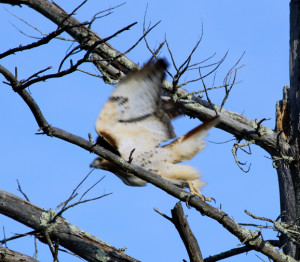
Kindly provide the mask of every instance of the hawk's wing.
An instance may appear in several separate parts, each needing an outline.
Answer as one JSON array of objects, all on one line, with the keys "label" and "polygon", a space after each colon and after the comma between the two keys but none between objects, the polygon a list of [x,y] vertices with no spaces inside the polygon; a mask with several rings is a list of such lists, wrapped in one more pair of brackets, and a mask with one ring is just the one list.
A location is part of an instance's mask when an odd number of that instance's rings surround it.
[{"label": "hawk's wing", "polygon": [[140,70],[133,72],[129,75],[115,88],[106,104],[105,104],[96,121],[95,127],[98,134],[103,137],[118,150],[123,158],[126,158],[134,147],[138,151],[148,150],[146,148],[152,148],[167,140],[174,138],[176,136],[173,129],[170,118],[163,108],[161,98],[162,93],[161,86],[165,75],[164,71],[167,65],[163,60],[159,60],[155,63],[149,63]]}]

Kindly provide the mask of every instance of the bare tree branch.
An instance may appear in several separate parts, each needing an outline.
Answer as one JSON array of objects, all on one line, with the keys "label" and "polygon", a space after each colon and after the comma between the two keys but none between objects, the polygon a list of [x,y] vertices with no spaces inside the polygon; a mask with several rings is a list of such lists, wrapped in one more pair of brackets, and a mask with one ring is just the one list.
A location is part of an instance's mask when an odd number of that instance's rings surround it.
[{"label": "bare tree branch", "polygon": [[[97,46],[105,42],[119,34],[124,31],[135,25],[137,23],[135,22],[123,28],[112,35],[104,39],[97,41],[92,45],[89,48],[82,59],[78,60],[76,64],[73,65],[72,62],[70,68],[64,70],[57,73],[46,75],[39,77],[37,76],[40,72],[36,73],[36,74],[23,83],[21,81],[19,86],[14,88],[15,92],[21,89],[24,89],[38,82],[44,81],[48,79],[62,77],[73,72],[75,72],[80,65],[88,61],[88,58],[92,52],[96,47]],[[30,80],[29,79],[33,77],[35,77],[34,79]],[[42,72],[46,70],[42,70],[41,72]]]},{"label": "bare tree branch", "polygon": [[186,215],[184,214],[182,206],[180,202],[179,201],[171,211],[172,215],[172,221],[180,235],[187,250],[191,262],[203,262],[202,254],[200,248],[196,239],[188,223]]},{"label": "bare tree branch", "polygon": [[31,49],[36,47],[44,45],[48,43],[53,39],[59,35],[66,30],[66,26],[59,28],[55,31],[51,33],[39,40],[30,44],[23,46],[19,46],[15,48],[10,49],[0,55],[0,59],[15,53],[18,52]]},{"label": "bare tree branch", "polygon": [[[242,247],[234,248],[230,250],[226,251],[216,255],[210,256],[204,259],[204,262],[213,262],[222,260],[233,256],[248,252],[254,249],[248,246],[244,246]],[[274,246],[275,246],[279,247],[280,243],[280,241],[276,240],[267,240],[267,242],[268,242]]]},{"label": "bare tree branch", "polygon": [[29,198],[28,197],[24,191],[22,189],[18,179],[17,178],[18,190],[22,195],[23,195],[26,200],[30,202]]},{"label": "bare tree branch", "polygon": [[[228,110],[222,109],[220,116],[220,123],[218,127],[232,134],[239,139],[244,139],[250,141],[255,139],[255,143],[264,149],[273,156],[278,156],[277,135],[274,131],[261,125],[261,127],[264,131],[265,135],[259,137],[256,131],[257,124],[253,121],[240,114],[235,113]],[[58,25],[61,26],[66,17],[69,17],[64,23],[70,26],[66,31],[86,49],[101,38],[89,29],[83,26],[73,27],[81,23],[73,17],[71,17],[63,10],[53,3],[46,0],[18,0],[10,1],[0,0],[0,3],[8,3],[12,5],[20,5],[25,4],[42,14]],[[114,61],[114,58],[120,54],[120,53],[107,43],[103,43],[93,51],[98,57],[94,62],[97,67],[103,74],[105,82],[112,82],[132,70],[138,68],[136,64],[123,55]],[[193,117],[196,117],[203,121],[207,120],[215,115],[214,110],[210,109],[210,104],[206,101],[194,96],[191,98],[187,99],[189,93],[183,89],[178,88],[177,93],[179,101],[185,113]],[[170,82],[165,81],[163,87],[165,92],[172,94],[173,87]],[[283,142],[281,147],[286,149],[290,147],[286,142]],[[220,113],[220,108],[214,104],[215,109]],[[111,59],[108,64],[107,59]]]},{"label": "bare tree branch", "polygon": [[[58,216],[54,224],[52,221],[52,217],[54,217],[56,213],[52,210],[46,211],[10,193],[0,190],[0,213],[9,217],[23,224],[36,230],[36,235],[43,241],[43,231],[47,230],[49,236],[53,239],[59,239],[59,244],[88,261],[98,262],[99,260],[103,261],[120,262],[137,262],[137,260],[130,257],[125,254],[118,249],[111,246],[99,239],[73,225],[63,218]],[[53,252],[56,252],[54,247]],[[42,234],[38,234],[40,231]]]},{"label": "bare tree branch", "polygon": [[[112,10],[116,9],[124,5],[127,2],[123,2],[125,3],[122,3],[116,6],[109,8],[105,10],[103,10],[99,12],[98,12],[94,15],[93,16],[89,25],[89,28],[91,28],[92,23],[97,19],[98,19],[111,14],[113,13]],[[101,14],[105,13],[106,12],[108,13],[101,16],[98,15]]]},{"label": "bare tree branch", "polygon": [[[163,179],[159,176],[140,167],[132,164],[98,145],[94,145],[89,141],[58,128],[50,126],[44,117],[35,101],[25,89],[21,89],[18,93],[28,105],[41,129],[49,136],[53,136],[83,148],[104,158],[123,170],[133,174],[140,178],[149,182],[182,201],[189,199],[189,205],[196,209],[204,215],[208,216],[217,221],[222,225],[230,232],[238,238],[241,242],[253,247],[256,250],[266,255],[270,258],[278,262],[295,261],[293,258],[285,255],[274,247],[269,243],[264,241],[255,231],[251,231],[242,227],[235,221],[222,211],[211,206],[197,198],[193,197],[191,199],[191,194],[177,187],[170,182]],[[15,77],[6,69],[0,65],[0,73],[2,73],[13,87],[20,84]]]},{"label": "bare tree branch", "polygon": [[269,218],[261,217],[255,215],[246,210],[245,209],[245,213],[254,219],[265,221],[272,223],[273,223],[274,226],[273,227],[275,230],[289,238],[291,242],[295,244],[299,247],[300,247],[300,227],[298,226],[297,225],[295,220],[293,224],[288,224],[284,222],[280,222],[278,219],[282,217],[280,216],[275,220]]},{"label": "bare tree branch", "polygon": [[77,190],[79,189],[79,188],[84,182],[86,180],[93,170],[93,168],[88,174],[78,185],[73,191],[69,198],[65,201],[59,205],[57,207],[55,211],[57,211],[61,206],[62,208],[61,209],[53,219],[54,221],[56,218],[56,217],[60,216],[67,210],[81,204],[97,200],[112,194],[113,193],[109,193],[105,194],[92,198],[82,200],[85,195],[93,188],[99,183],[103,180],[104,176],[101,178],[84,192],[79,199],[80,200],[72,204],[68,204],[74,199],[78,196]]},{"label": "bare tree branch", "polygon": [[[15,0],[13,1],[0,1],[1,2],[16,5],[26,4],[44,15],[60,26],[68,25],[66,31],[78,41],[83,48],[100,57],[94,61],[105,77],[111,79],[118,79],[121,74],[126,74],[137,66],[124,56],[83,25],[77,26],[79,22],[53,3],[43,0]],[[277,134],[264,126],[241,115],[229,111],[221,108],[198,98],[190,96],[188,92],[183,89],[177,88],[178,98],[185,113],[203,120],[210,118],[214,115],[214,111],[220,112],[221,118],[219,128],[231,133],[239,140],[244,139],[248,141],[253,141],[275,157],[279,155],[278,151]],[[22,85],[17,78],[17,74],[13,75],[4,67],[0,66],[0,71],[27,104],[34,115],[39,126],[44,133],[50,136],[54,136],[79,146],[91,152],[94,152],[110,161],[116,165],[153,184],[181,200],[185,200],[191,196],[188,193],[178,188],[157,176],[120,158],[98,146],[93,146],[93,144],[80,137],[76,136],[58,128],[50,126],[42,114],[39,108],[28,92],[24,90],[16,89]],[[248,246],[263,253],[275,261],[296,261],[290,257],[283,254],[268,242],[263,240],[255,231],[251,231],[239,225],[224,212],[214,208],[205,203],[195,198],[191,198],[189,204],[202,213],[216,220]],[[165,82],[164,86],[164,90],[170,94],[174,91],[174,87],[170,82]],[[289,146],[286,142],[282,142],[282,148],[288,148]],[[228,95],[233,86],[229,86]],[[29,86],[35,82],[32,82],[26,86]]]},{"label": "bare tree branch", "polygon": [[177,202],[175,206],[171,211],[172,215],[172,217],[170,217],[160,211],[156,208],[154,208],[155,211],[162,216],[174,224],[185,246],[189,256],[191,262],[203,262],[202,254],[200,248],[196,239],[192,231],[191,230],[187,220],[187,216],[184,214],[182,206],[180,202]]},{"label": "bare tree branch", "polygon": [[[249,164],[248,169],[246,170],[242,168],[242,165],[246,165],[246,163],[243,163],[238,160],[237,155],[237,150],[240,149],[247,154],[251,154],[251,150],[250,145],[255,143],[255,142],[253,139],[252,141],[248,141],[244,143],[235,143],[232,148],[232,153],[234,157],[236,163],[242,172],[247,173],[249,172],[251,167],[251,162],[250,165]],[[242,148],[246,146],[248,146],[249,150],[249,152]]]},{"label": "bare tree branch", "polygon": [[0,261],[3,262],[18,262],[22,261],[31,262],[39,262],[35,258],[25,255],[4,247],[0,246]]}]

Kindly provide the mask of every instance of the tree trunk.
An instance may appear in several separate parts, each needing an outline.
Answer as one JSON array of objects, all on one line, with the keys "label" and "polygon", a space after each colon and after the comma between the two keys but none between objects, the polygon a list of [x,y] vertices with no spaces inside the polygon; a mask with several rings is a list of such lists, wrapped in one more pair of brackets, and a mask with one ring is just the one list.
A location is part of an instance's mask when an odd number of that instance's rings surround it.
[{"label": "tree trunk", "polygon": [[[281,215],[282,221],[289,224],[300,225],[300,168],[299,159],[300,139],[299,135],[300,131],[299,121],[300,105],[300,65],[299,60],[300,56],[300,45],[299,41],[300,35],[300,0],[291,0],[290,5],[290,87],[284,87],[283,95],[283,99],[277,103],[276,112],[276,130],[278,132],[278,150],[280,160],[276,162],[278,175],[280,195]],[[286,236],[282,236],[282,245],[284,245],[284,252],[298,260],[299,258],[299,250],[297,250],[297,246],[290,241]],[[287,150],[280,146],[282,142],[288,142],[290,146]]]}]

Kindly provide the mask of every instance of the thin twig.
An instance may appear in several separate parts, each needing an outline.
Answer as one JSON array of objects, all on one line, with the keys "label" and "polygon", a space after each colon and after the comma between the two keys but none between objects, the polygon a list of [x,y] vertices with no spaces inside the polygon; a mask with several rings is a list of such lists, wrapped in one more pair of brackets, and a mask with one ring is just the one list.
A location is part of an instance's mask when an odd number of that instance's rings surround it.
[{"label": "thin twig", "polygon": [[147,31],[143,33],[143,35],[137,40],[135,44],[134,44],[126,51],[116,56],[114,59],[117,59],[123,56],[124,56],[134,49],[151,31],[159,24],[162,22],[160,21],[158,21],[155,25],[148,29],[147,30]]},{"label": "thin twig", "polygon": [[[144,39],[147,49],[149,50],[152,55],[152,56],[151,60],[154,57],[157,61],[158,59],[157,54],[158,53],[154,51],[154,53],[150,47],[146,37],[142,38]],[[145,24],[146,22],[146,17],[148,8],[148,4],[147,3],[146,8],[144,13],[143,28],[143,34],[145,34],[149,29],[151,24],[150,22],[146,31],[146,28]],[[168,70],[165,71],[169,74]],[[166,42],[164,41],[163,41],[164,43]]]},{"label": "thin twig", "polygon": [[163,217],[172,222],[172,218],[168,216],[156,208],[153,208],[155,212],[156,212],[162,216]]},{"label": "thin twig", "polygon": [[29,44],[24,46],[19,46],[8,50],[0,54],[0,59],[1,59],[12,54],[26,50],[27,50],[40,46],[47,44],[53,39],[55,38],[62,33],[68,28],[70,28],[70,26],[64,26],[60,28],[35,42]]},{"label": "thin twig", "polygon": [[76,64],[72,65],[67,69],[57,73],[41,76],[27,82],[23,83],[15,89],[15,91],[19,91],[20,89],[24,89],[38,82],[44,81],[48,79],[62,77],[71,73],[77,70],[78,66],[86,62],[89,56],[97,46],[101,44],[106,42],[117,35],[126,30],[127,30],[136,24],[136,22],[135,22],[121,29],[112,35],[106,38],[97,41],[92,45],[91,45],[82,59],[78,60]]},{"label": "thin twig", "polygon": [[[243,65],[237,68],[235,68],[240,62],[243,57],[245,53],[244,51],[243,53],[237,61],[233,66],[228,72],[225,77],[223,82],[225,87],[225,95],[223,99],[220,108],[221,106],[221,110],[225,104],[225,103],[229,96],[231,90],[234,85],[235,81],[236,81],[237,71],[245,65]],[[234,78],[232,82],[231,81],[231,78],[233,72],[234,74]],[[226,87],[230,86],[229,87],[229,88]],[[229,83],[231,82],[231,84]]]},{"label": "thin twig", "polygon": [[91,76],[103,79],[103,76],[96,74],[91,73],[87,71],[77,68],[76,70],[83,73],[87,74]]},{"label": "thin twig", "polygon": [[54,260],[54,262],[58,261],[56,259],[56,252],[51,240],[49,235],[47,231],[45,231],[44,234],[46,241],[46,242],[48,245]]},{"label": "thin twig", "polygon": [[2,245],[4,242],[6,249],[7,247],[7,243],[5,242],[7,242],[5,230],[5,228],[3,225],[2,229],[3,233],[3,237],[4,237],[2,241],[1,242]]},{"label": "thin twig", "polygon": [[[240,162],[237,157],[237,150],[240,149],[244,152],[248,154],[251,154],[251,150],[250,146],[251,144],[255,144],[255,141],[253,140],[242,143],[235,143],[232,148],[232,153],[234,157],[235,161],[238,166],[244,173],[248,173],[249,172],[251,167],[251,162],[249,165],[248,169],[246,170],[242,168],[242,165],[246,165],[247,162],[245,163]],[[249,150],[249,152],[242,148],[246,146],[248,146]]]},{"label": "thin twig", "polygon": [[28,197],[22,189],[18,179],[17,178],[18,190],[24,197],[29,203],[30,201]]},{"label": "thin twig", "polygon": [[[91,190],[106,177],[104,176],[101,178],[89,188],[83,193],[79,200],[80,202],[84,196]],[[92,169],[91,173],[93,171]]]},{"label": "thin twig", "polygon": [[199,70],[199,74],[204,88],[207,100],[211,107],[211,110],[212,108],[215,112],[217,116],[218,114],[218,113],[216,109],[212,103],[208,94],[208,90],[207,89],[203,78],[201,72],[200,67]]},{"label": "thin twig", "polygon": [[[214,262],[222,260],[233,256],[248,252],[254,249],[250,246],[244,246],[242,247],[234,248],[216,255],[210,256],[204,259],[204,262]],[[266,240],[266,242],[268,242],[274,246],[279,247],[280,247],[280,241],[278,240]]]},{"label": "thin twig", "polygon": [[37,238],[38,237],[34,236],[34,245],[35,251],[33,257],[36,259],[38,256],[38,249],[37,242]]},{"label": "thin twig", "polygon": [[37,231],[35,230],[33,231],[31,231],[27,233],[20,234],[16,234],[12,237],[8,238],[4,237],[4,239],[0,240],[0,243],[1,245],[7,243],[9,241],[10,241],[24,237],[30,235],[34,235]]},{"label": "thin twig", "polygon": [[[77,191],[82,184],[83,184],[93,171],[95,169],[92,169],[80,182],[73,190],[67,201],[64,201],[63,203],[63,208],[62,206],[61,210],[65,210],[65,208],[71,200],[75,198],[78,194]],[[62,204],[61,204],[55,209],[58,209]],[[59,212],[61,212],[60,216],[62,213],[62,211]]]},{"label": "thin twig", "polygon": [[275,221],[269,218],[261,217],[255,215],[246,210],[245,209],[245,213],[254,219],[259,220],[266,221],[272,223],[273,223],[274,227],[275,230],[282,234],[286,235],[291,242],[295,244],[299,247],[300,246],[300,242],[298,241],[300,238],[299,226],[297,226],[295,222],[295,224],[289,224],[282,222],[278,221],[279,218],[278,217]]},{"label": "thin twig", "polygon": [[[98,200],[104,197],[111,195],[113,193],[108,193],[97,197],[84,200],[80,201],[77,202],[69,205],[64,208],[63,212],[65,212],[65,211],[78,205],[93,201]],[[59,211],[58,215],[60,213]]]},{"label": "thin twig", "polygon": [[[123,3],[122,3],[116,6],[108,8],[108,9],[100,11],[101,12],[98,12],[94,15],[93,16],[91,20],[90,19],[90,23],[88,27],[89,28],[91,28],[91,26],[95,20],[111,14],[114,12],[110,12],[113,10],[122,6],[126,4],[126,2],[125,2]],[[104,12],[108,12],[108,13],[104,15],[99,17],[98,15],[104,13]]]}]

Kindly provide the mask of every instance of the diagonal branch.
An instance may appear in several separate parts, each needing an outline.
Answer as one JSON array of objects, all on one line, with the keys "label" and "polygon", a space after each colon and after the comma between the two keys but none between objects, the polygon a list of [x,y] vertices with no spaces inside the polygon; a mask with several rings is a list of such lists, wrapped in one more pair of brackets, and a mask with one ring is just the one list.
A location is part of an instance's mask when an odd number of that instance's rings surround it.
[{"label": "diagonal branch", "polygon": [[[59,217],[56,219],[55,223],[49,224],[50,212],[54,212],[53,210],[46,211],[43,209],[6,191],[0,190],[0,213],[9,217],[23,224],[36,230],[36,234],[42,241],[46,241],[39,232],[47,230],[48,236],[51,235],[51,239],[58,239],[60,244],[61,245],[88,261],[102,261],[125,262],[138,262],[137,260],[126,255],[118,249],[113,247],[92,235],[82,230],[68,222],[65,218]],[[46,230],[44,224],[48,226]],[[0,256],[2,251],[0,250]]]},{"label": "diagonal branch", "polygon": [[[248,252],[254,249],[248,246],[241,246],[243,247],[234,248],[216,255],[210,256],[204,259],[204,262],[213,262],[222,260],[233,256]],[[268,242],[274,246],[280,247],[280,241],[278,240],[267,240],[267,242]]]},{"label": "diagonal branch", "polygon": [[59,72],[57,73],[46,75],[39,77],[37,77],[22,84],[18,86],[18,89],[13,89],[16,91],[19,89],[24,89],[30,86],[35,83],[44,81],[48,79],[62,77],[66,75],[76,71],[79,66],[85,62],[87,62],[88,58],[93,51],[97,46],[102,44],[124,31],[135,25],[137,23],[135,22],[123,28],[112,35],[106,38],[97,41],[92,44],[88,49],[84,56],[84,57],[79,60],[78,60],[76,64],[72,65],[67,69]]},{"label": "diagonal branch", "polygon": [[22,261],[31,262],[39,262],[35,258],[25,255],[4,247],[0,246],[0,257],[2,262],[18,262]]},{"label": "diagonal branch", "polygon": [[[44,117],[35,101],[25,89],[21,89],[18,93],[28,105],[41,129],[49,136],[53,136],[78,146],[90,152],[92,152],[108,160],[117,167],[153,184],[154,185],[180,200],[185,201],[189,198],[189,205],[193,207],[201,213],[217,221],[240,240],[243,243],[264,254],[275,261],[279,262],[283,262],[287,261],[291,262],[295,262],[294,259],[284,254],[269,243],[265,241],[255,232],[243,227],[221,210],[213,207],[198,198],[194,197],[189,193],[179,188],[170,182],[153,173],[133,164],[132,164],[98,145],[93,144],[89,141],[59,128],[50,126]],[[19,84],[16,78],[8,70],[1,66],[0,67],[0,71],[10,83],[13,88]],[[5,215],[9,215],[9,213],[4,213]],[[12,217],[17,220],[17,217]]]},{"label": "diagonal branch", "polygon": [[187,220],[187,216],[184,214],[181,202],[177,202],[175,206],[171,211],[172,215],[172,217],[170,217],[165,214],[161,212],[156,208],[154,208],[155,211],[162,216],[174,224],[185,246],[189,256],[191,262],[203,262],[202,254],[200,248],[196,239],[191,229]]},{"label": "diagonal branch", "polygon": [[203,262],[202,254],[200,248],[196,239],[188,223],[186,215],[184,214],[182,206],[180,202],[179,201],[171,211],[172,215],[172,221],[180,235],[181,238],[187,250],[191,262]]},{"label": "diagonal branch", "polygon": [[18,46],[18,47],[7,50],[7,51],[0,54],[0,59],[1,59],[12,54],[14,54],[17,52],[18,52],[34,48],[39,46],[44,45],[48,43],[59,35],[65,31],[66,27],[65,26],[61,28],[60,28],[55,31],[52,32],[46,36],[37,41],[27,45],[23,46]]},{"label": "diagonal branch", "polygon": [[[13,5],[26,5],[40,13],[59,26],[70,25],[65,31],[69,34],[81,45],[87,50],[94,43],[102,39],[96,34],[88,28],[84,26],[75,26],[81,23],[58,6],[52,2],[45,0],[13,0],[15,1],[0,0],[0,3],[7,3]],[[214,105],[215,109],[220,113],[220,123],[217,127],[232,134],[240,140],[244,139],[248,141],[254,140],[256,145],[257,144],[273,156],[278,156],[278,148],[276,143],[277,139],[277,134],[272,130],[263,126],[260,127],[266,132],[260,138],[256,130],[258,124],[253,121],[240,114],[229,111],[224,109],[220,112],[220,107]],[[122,54],[106,42],[96,47],[93,53],[100,57],[93,62],[105,77],[104,80],[111,80],[106,82],[114,83],[119,77],[138,67],[137,65],[125,56],[118,56]],[[186,114],[198,118],[203,121],[208,119],[215,115],[208,102],[194,96],[187,100],[189,93],[182,88],[178,88],[177,93],[179,97],[179,101],[183,109]],[[163,87],[165,92],[172,94],[173,88],[172,83],[165,81]],[[282,148],[288,149],[289,145],[283,141]],[[117,60],[113,58],[118,57]]]}]

